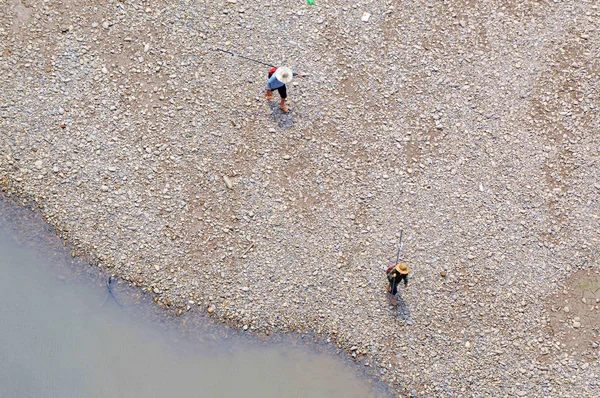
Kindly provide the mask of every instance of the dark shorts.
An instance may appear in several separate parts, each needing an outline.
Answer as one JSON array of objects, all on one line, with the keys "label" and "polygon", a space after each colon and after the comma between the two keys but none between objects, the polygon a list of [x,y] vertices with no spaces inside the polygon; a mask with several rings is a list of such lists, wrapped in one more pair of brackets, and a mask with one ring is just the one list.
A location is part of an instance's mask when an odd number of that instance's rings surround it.
[{"label": "dark shorts", "polygon": [[276,89],[278,92],[281,98],[283,99],[287,98],[286,85],[284,85]]},{"label": "dark shorts", "polygon": [[404,282],[405,287],[408,283],[408,276],[407,274],[403,274],[398,277],[392,279],[392,281],[388,281],[392,288],[392,292],[391,290],[392,295],[396,295],[398,286],[401,282]]}]

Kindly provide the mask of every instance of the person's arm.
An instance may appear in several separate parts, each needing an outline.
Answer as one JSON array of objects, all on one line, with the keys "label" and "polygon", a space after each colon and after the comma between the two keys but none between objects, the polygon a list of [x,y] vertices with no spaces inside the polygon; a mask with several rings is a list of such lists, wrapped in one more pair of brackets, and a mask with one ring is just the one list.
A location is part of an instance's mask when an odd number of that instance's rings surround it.
[{"label": "person's arm", "polygon": [[390,284],[395,283],[395,278],[397,277],[397,273],[393,271],[391,271],[388,275],[388,279],[390,283]]},{"label": "person's arm", "polygon": [[293,76],[298,76],[296,77],[302,78],[303,76],[301,73],[297,72],[293,72]]}]

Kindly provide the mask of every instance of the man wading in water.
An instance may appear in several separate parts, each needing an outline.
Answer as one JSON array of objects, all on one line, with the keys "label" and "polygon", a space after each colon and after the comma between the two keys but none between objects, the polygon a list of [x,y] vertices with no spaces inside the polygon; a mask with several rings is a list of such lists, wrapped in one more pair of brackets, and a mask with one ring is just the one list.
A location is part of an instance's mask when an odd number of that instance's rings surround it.
[{"label": "man wading in water", "polygon": [[399,263],[394,266],[389,267],[387,271],[387,277],[389,283],[387,287],[387,291],[392,294],[391,301],[392,305],[396,307],[397,303],[395,297],[397,290],[398,285],[402,280],[404,283],[404,287],[407,288],[408,286],[408,275],[410,271],[407,265],[403,263]]},{"label": "man wading in water", "polygon": [[279,67],[277,68],[273,68],[269,70],[268,77],[269,77],[266,89],[266,97],[269,101],[273,99],[273,90],[278,90],[280,97],[281,97],[280,108],[283,112],[288,113],[289,110],[285,103],[287,97],[286,84],[292,81],[294,75],[301,78],[302,74],[294,72],[289,67]]}]

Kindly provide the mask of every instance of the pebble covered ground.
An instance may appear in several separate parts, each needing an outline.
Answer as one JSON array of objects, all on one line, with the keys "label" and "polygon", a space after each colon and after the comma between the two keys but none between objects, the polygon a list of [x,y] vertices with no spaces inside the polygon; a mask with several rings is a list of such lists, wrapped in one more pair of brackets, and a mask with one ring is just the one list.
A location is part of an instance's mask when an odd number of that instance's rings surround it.
[{"label": "pebble covered ground", "polygon": [[[243,1],[53,1],[9,0],[0,4],[0,175],[4,191],[40,207],[47,221],[78,248],[74,255],[88,253],[121,278],[154,294],[157,302],[180,311],[199,311],[256,334],[291,331],[310,332],[341,347],[401,396],[546,397],[600,397],[599,326],[565,310],[574,290],[597,286],[599,267],[600,133],[600,4],[592,1],[315,1],[314,7],[301,0]],[[217,47],[310,74],[288,85],[290,114],[284,114],[263,96],[268,67],[213,50]],[[402,258],[411,266],[411,283],[394,310],[385,291],[385,268],[394,261],[399,230],[404,230]],[[569,276],[583,273],[590,279],[569,287]],[[599,311],[592,300],[584,311]]]}]

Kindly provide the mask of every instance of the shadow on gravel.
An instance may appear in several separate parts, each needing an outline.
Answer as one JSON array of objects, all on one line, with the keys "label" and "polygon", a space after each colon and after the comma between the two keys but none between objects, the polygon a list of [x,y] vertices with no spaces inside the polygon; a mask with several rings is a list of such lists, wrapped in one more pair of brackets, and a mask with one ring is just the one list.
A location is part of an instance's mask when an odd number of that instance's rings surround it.
[{"label": "shadow on gravel", "polygon": [[400,320],[406,321],[406,322],[410,321],[410,311],[408,306],[401,294],[397,294],[396,297],[397,301],[397,305],[395,309],[397,318]]},{"label": "shadow on gravel", "polygon": [[279,109],[279,101],[269,101],[269,105],[270,111],[269,119],[275,121],[280,128],[287,129],[293,128],[294,124],[292,114],[294,111],[292,108],[289,113],[285,113]]}]

